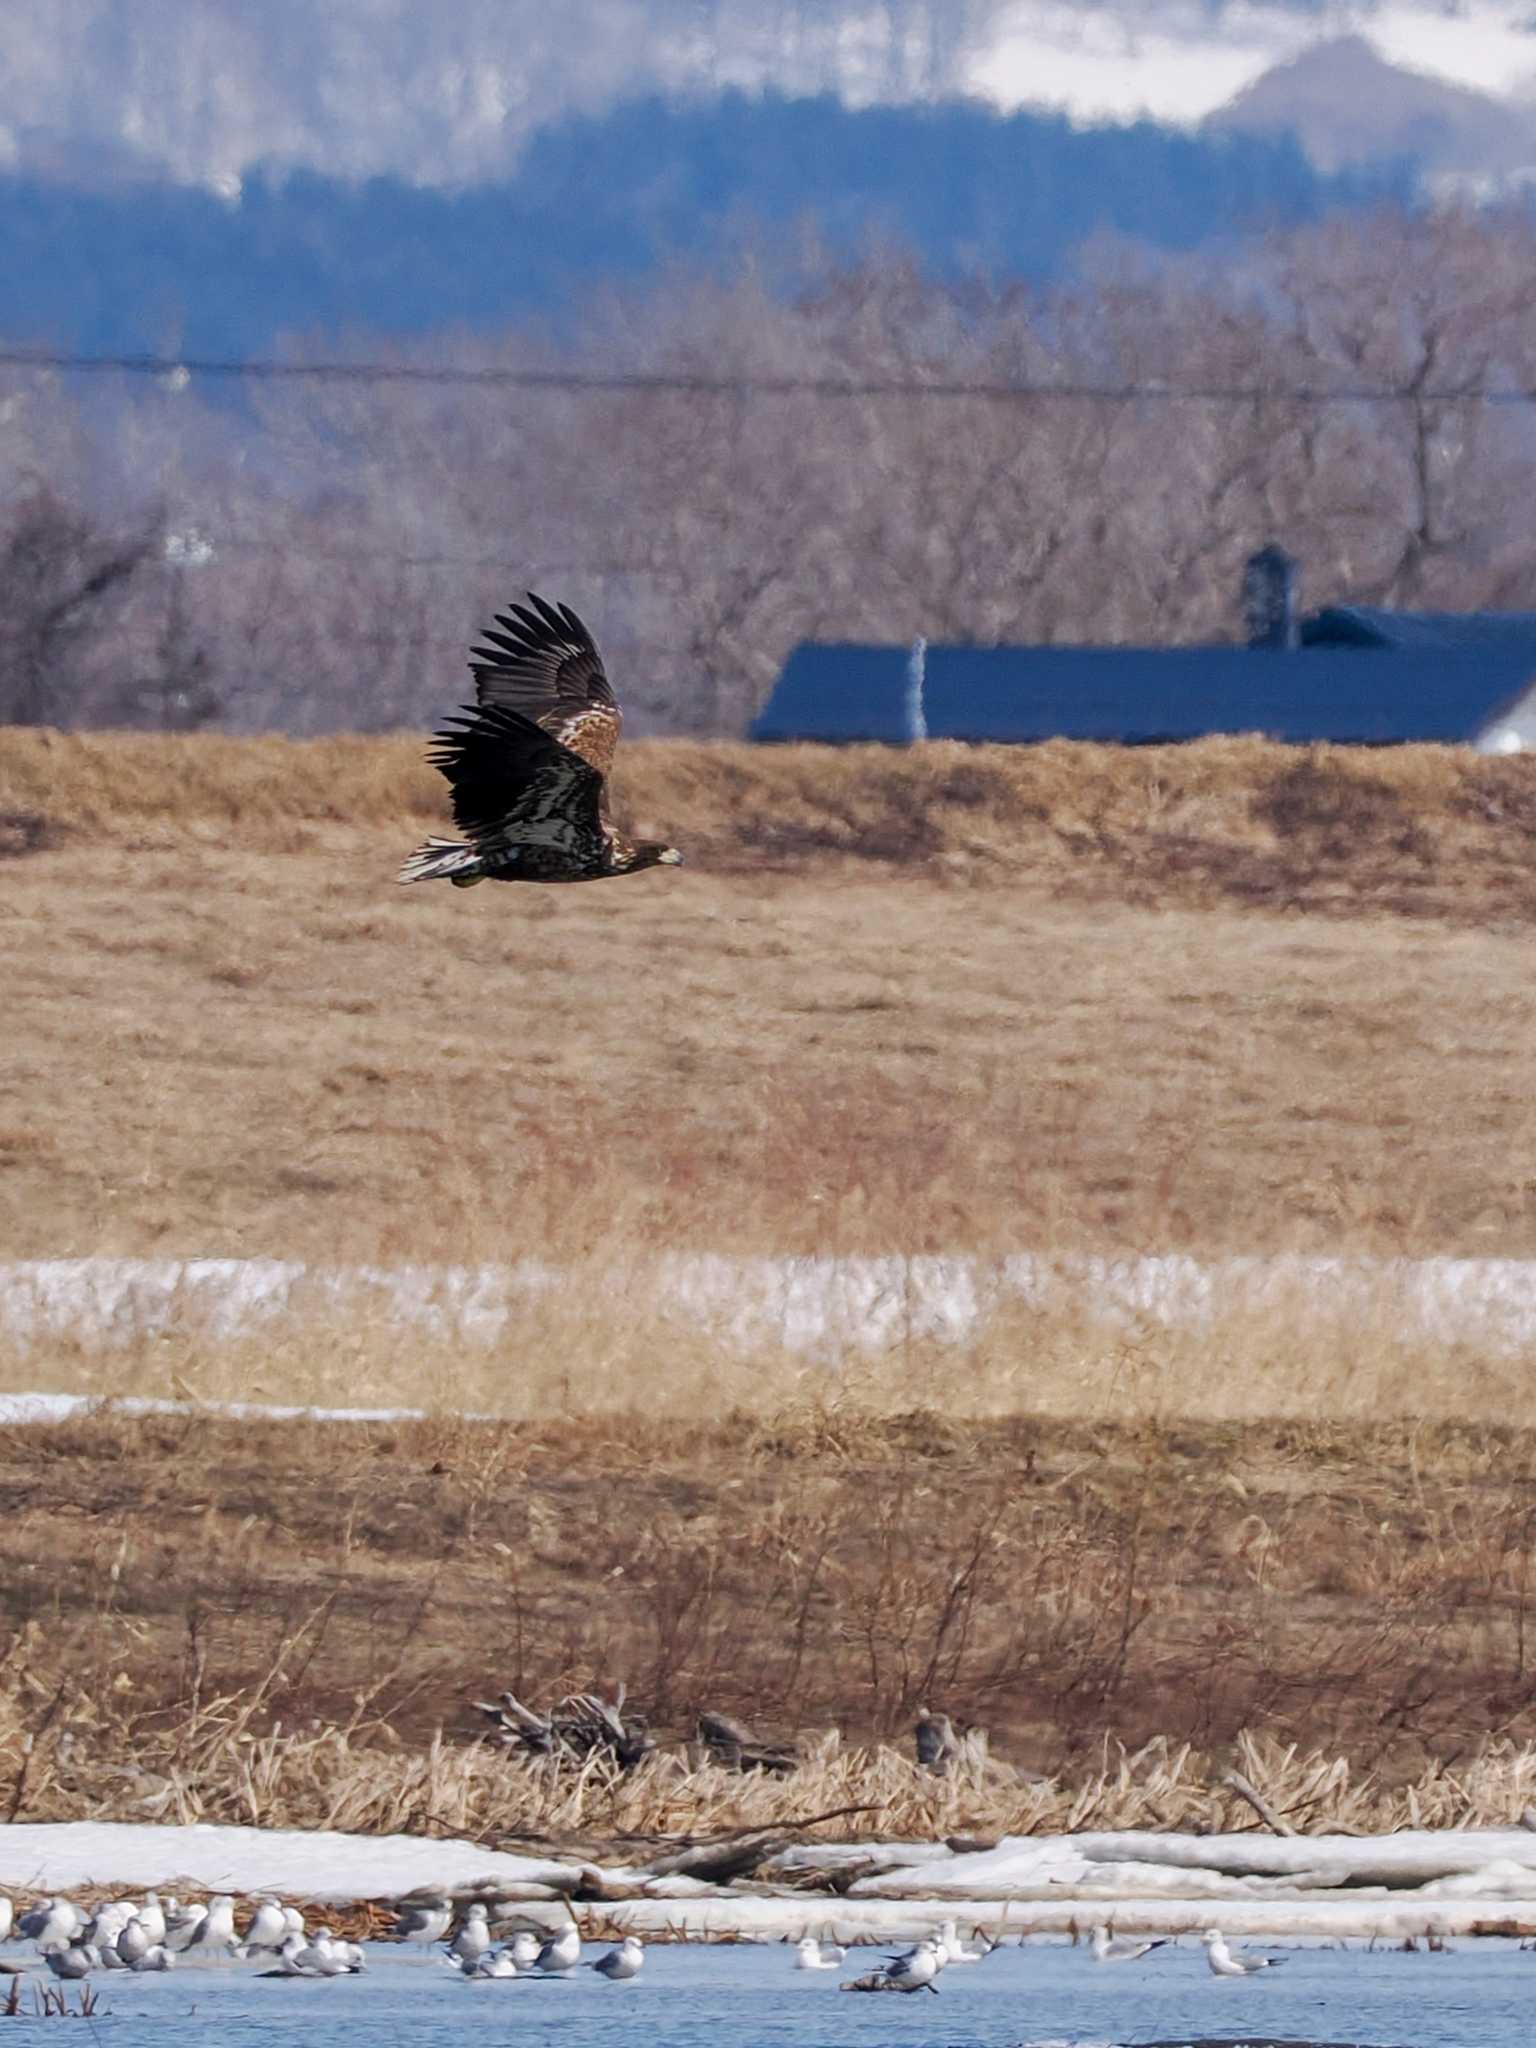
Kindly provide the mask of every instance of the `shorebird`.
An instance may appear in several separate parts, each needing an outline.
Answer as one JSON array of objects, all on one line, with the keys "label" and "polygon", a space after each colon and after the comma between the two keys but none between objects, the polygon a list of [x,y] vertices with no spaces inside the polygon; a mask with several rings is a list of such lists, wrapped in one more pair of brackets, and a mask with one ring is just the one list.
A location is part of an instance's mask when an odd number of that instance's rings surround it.
[{"label": "shorebird", "polygon": [[1208,1929],[1202,1935],[1201,1940],[1206,1950],[1208,1965],[1213,1974],[1222,1977],[1240,1977],[1278,1966],[1286,1958],[1250,1957],[1246,1958],[1234,1956],[1227,1946],[1224,1936],[1219,1929]]},{"label": "shorebird", "polygon": [[885,1978],[891,1988],[909,1993],[925,1989],[938,1993],[934,1980],[944,1966],[944,1960],[936,1941],[925,1939],[903,1955],[888,1957]]},{"label": "shorebird", "polygon": [[447,1899],[440,1894],[418,1902],[402,1905],[393,1930],[394,1939],[433,1943],[442,1939],[450,1924],[452,1909]]},{"label": "shorebird", "polygon": [[579,1964],[581,1944],[579,1931],[573,1920],[560,1934],[545,1942],[536,1956],[534,1966],[540,1973],[550,1975],[566,1975]]},{"label": "shorebird", "polygon": [[845,1958],[845,1950],[833,1944],[825,1944],[814,1937],[806,1936],[797,1941],[794,1968],[805,1970],[832,1970],[841,1966]]},{"label": "shorebird", "polygon": [[644,1964],[644,1951],[639,1937],[627,1935],[619,1948],[611,1950],[587,1966],[612,1982],[627,1981],[638,1975]]},{"label": "shorebird", "polygon": [[1129,1962],[1138,1960],[1154,1950],[1169,1944],[1169,1938],[1139,1939],[1132,1937],[1114,1937],[1107,1925],[1099,1924],[1092,1929],[1092,1954],[1097,1963]]}]

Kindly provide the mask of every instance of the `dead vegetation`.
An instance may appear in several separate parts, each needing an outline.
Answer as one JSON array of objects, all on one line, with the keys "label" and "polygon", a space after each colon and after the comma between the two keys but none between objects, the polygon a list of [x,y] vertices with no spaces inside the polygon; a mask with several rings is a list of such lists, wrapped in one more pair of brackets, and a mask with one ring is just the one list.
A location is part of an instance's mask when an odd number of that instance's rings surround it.
[{"label": "dead vegetation", "polygon": [[[0,1080],[0,1228],[9,1257],[233,1255],[303,1259],[318,1269],[263,1330],[231,1337],[188,1295],[162,1329],[7,1348],[0,1385],[424,1408],[433,1419],[358,1428],[123,1414],[3,1434],[8,1570],[0,1595],[0,1815],[243,1820],[517,1836],[701,1833],[850,1807],[878,1834],[1117,1819],[1204,1825],[1235,1814],[1232,1763],[1292,1823],[1515,1815],[1531,1796],[1534,1443],[1521,1430],[1527,1358],[1403,1333],[1369,1301],[1326,1321],[1302,1292],[1257,1312],[1222,1302],[1198,1331],[997,1299],[961,1343],[913,1332],[829,1366],[773,1332],[728,1348],[672,1311],[659,1254],[1123,1254],[1131,1251],[1530,1254],[1536,1187],[1536,1009],[1525,937],[1535,816],[1525,765],[1433,751],[1303,756],[1245,741],[1135,755],[1088,748],[825,755],[680,745],[635,750],[626,801],[698,856],[682,876],[585,892],[395,891],[391,864],[439,803],[416,740],[295,743],[20,734],[0,742],[0,814],[29,822],[2,842],[11,1057]],[[525,1771],[477,1739],[474,1697],[612,1696],[620,1680],[661,1750],[626,1774]],[[542,1261],[554,1278],[488,1343],[327,1296],[327,1266]],[[907,1732],[922,1705],[991,1729],[993,1760],[1044,1775],[916,1771]],[[811,1758],[783,1778],[708,1769],[685,1745],[707,1707]]]},{"label": "dead vegetation", "polygon": [[1525,1253],[1536,1206],[1536,1010],[1524,936],[1535,822],[1525,765],[1434,750],[1306,757],[1247,741],[1131,754],[1092,748],[819,752],[659,744],[634,750],[625,797],[635,818],[674,828],[696,859],[682,874],[572,891],[397,890],[392,865],[440,802],[417,740],[313,742],[11,733],[0,747],[0,811],[42,820],[35,849],[6,863],[3,897],[14,1055],[0,1079],[0,1230],[11,1255],[247,1253],[335,1261],[477,1261],[674,1250],[841,1254],[989,1249]]},{"label": "dead vegetation", "polygon": [[[609,1413],[527,1426],[256,1424],[114,1414],[6,1433],[0,1477],[9,1506],[0,1693],[0,1812],[12,1819],[102,1817],[386,1829],[533,1840],[714,1833],[839,1810],[844,1832],[907,1836],[1085,1824],[1207,1825],[1238,1812],[1232,1765],[1298,1828],[1449,1815],[1514,1820],[1536,1790],[1534,1437],[1497,1428],[1125,1427],[815,1413],[694,1428]],[[508,1757],[473,1705],[502,1676],[522,1701],[629,1683],[625,1717],[642,1716],[658,1748],[632,1768]],[[802,1767],[784,1775],[719,1768],[693,1737],[703,1707],[799,1747]],[[932,1704],[991,1732],[941,1776],[915,1764],[911,1725]]]},{"label": "dead vegetation", "polygon": [[[673,741],[630,744],[618,795],[638,831],[670,833],[709,874],[902,870],[974,886],[996,885],[1153,907],[1235,905],[1344,914],[1421,914],[1472,924],[1536,916],[1536,787],[1527,762],[1435,746],[1288,749],[1257,738],[1216,738],[1185,746],[1130,749],[1059,741],[1036,747],[765,747]],[[250,853],[327,852],[388,866],[388,855],[358,844],[382,829],[402,839],[446,813],[441,780],[426,766],[421,737],[241,738],[210,734],[79,733],[0,730],[0,810],[36,820],[69,843],[138,849],[237,846]]]}]

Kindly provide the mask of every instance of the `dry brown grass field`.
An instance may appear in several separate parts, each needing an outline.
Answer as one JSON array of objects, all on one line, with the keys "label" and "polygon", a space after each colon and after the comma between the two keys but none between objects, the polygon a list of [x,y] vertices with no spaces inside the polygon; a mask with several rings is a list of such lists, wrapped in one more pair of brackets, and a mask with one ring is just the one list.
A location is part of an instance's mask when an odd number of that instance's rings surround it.
[{"label": "dry brown grass field", "polygon": [[[685,870],[572,891],[397,889],[392,870],[443,809],[417,740],[286,741],[0,734],[0,930],[7,980],[0,1090],[0,1254],[275,1255],[325,1262],[550,1259],[567,1277],[504,1342],[465,1357],[393,1325],[304,1307],[262,1337],[215,1344],[194,1321],[144,1343],[0,1354],[0,1385],[424,1405],[442,1420],[367,1429],[122,1417],[2,1433],[8,1556],[0,1798],[32,1816],[102,1799],[126,1737],[192,1813],[536,1828],[552,1814],[465,1741],[471,1693],[621,1679],[668,1733],[707,1703],[860,1741],[896,1734],[921,1697],[991,1725],[1001,1754],[1104,1789],[1102,1740],[1195,1745],[1144,1812],[1211,1818],[1209,1780],[1241,1729],[1352,1757],[1351,1799],[1451,1758],[1436,1814],[1528,1799],[1522,1763],[1456,1791],[1478,1745],[1536,1734],[1527,1640],[1536,1444],[1522,1433],[1529,1360],[1396,1339],[1366,1315],[1335,1328],[1219,1317],[1200,1333],[999,1316],[968,1346],[913,1346],[836,1371],[772,1346],[730,1355],[676,1326],[646,1281],[655,1252],[1312,1252],[1530,1256],[1536,1249],[1536,784],[1528,764],[1423,748],[1371,755],[1227,741],[1180,749],[772,750],[656,743],[632,748],[620,802],[687,849]],[[982,1824],[993,1787],[938,1800],[935,1823]],[[613,1805],[560,1823],[619,1828]],[[453,1755],[421,1762],[439,1724]]]}]

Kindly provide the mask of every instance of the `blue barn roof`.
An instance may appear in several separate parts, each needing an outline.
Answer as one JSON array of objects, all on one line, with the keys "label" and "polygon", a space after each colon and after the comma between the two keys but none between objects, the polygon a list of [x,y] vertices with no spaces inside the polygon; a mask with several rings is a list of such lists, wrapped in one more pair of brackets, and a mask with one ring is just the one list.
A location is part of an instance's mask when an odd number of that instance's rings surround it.
[{"label": "blue barn roof", "polygon": [[1406,615],[1342,606],[1304,622],[1298,651],[1242,648],[928,647],[921,688],[922,730],[915,729],[908,647],[801,643],[750,731],[753,739],[906,742],[914,737],[1020,742],[1060,737],[1128,743],[1187,740],[1207,734],[1257,732],[1290,742],[1476,742],[1536,680],[1536,615]]}]

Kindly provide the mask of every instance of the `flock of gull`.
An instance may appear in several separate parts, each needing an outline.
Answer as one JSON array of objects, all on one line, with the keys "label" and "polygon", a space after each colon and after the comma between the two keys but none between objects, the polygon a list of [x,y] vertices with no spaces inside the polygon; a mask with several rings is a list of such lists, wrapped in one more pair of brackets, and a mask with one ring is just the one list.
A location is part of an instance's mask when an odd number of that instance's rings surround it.
[{"label": "flock of gull", "polygon": [[[185,1905],[150,1891],[143,1900],[110,1900],[87,1912],[65,1897],[50,1897],[13,1920],[13,1902],[0,1895],[0,1944],[13,1937],[34,1943],[41,1960],[58,1979],[79,1982],[98,1970],[156,1974],[176,1967],[179,1960],[256,1959],[270,1964],[263,1976],[325,1979],[358,1974],[367,1967],[363,1948],[322,1925],[309,1932],[299,1911],[267,1895],[256,1897],[244,1932],[237,1931],[233,1895],[219,1895],[206,1904]],[[486,1905],[471,1904],[450,1936],[454,1907],[445,1899],[404,1908],[392,1931],[398,1941],[441,1946],[444,1961],[467,1977],[569,1976],[582,1964],[580,1935],[574,1923],[550,1939],[523,1930],[502,1947],[493,1942]],[[586,1966],[609,1981],[626,1981],[638,1975],[645,1957],[640,1941],[633,1935]],[[0,1969],[18,1975],[25,1965],[3,1964]]]},{"label": "flock of gull", "polygon": [[[267,1962],[266,1977],[331,1978],[358,1974],[366,1968],[363,1948],[321,1926],[309,1931],[299,1910],[265,1894],[254,1899],[244,1932],[236,1931],[236,1899],[228,1894],[187,1906],[152,1892],[141,1900],[108,1900],[88,1912],[64,1897],[51,1897],[13,1919],[12,1901],[0,1895],[0,1944],[12,1938],[32,1942],[45,1966],[58,1978],[77,1982],[99,1970],[157,1974],[186,1961],[233,1957]],[[404,1906],[391,1930],[394,1940],[439,1950],[444,1963],[468,1979],[567,1978],[583,1966],[610,1982],[628,1982],[641,1974],[645,1947],[635,1934],[584,1964],[580,1931],[574,1921],[552,1936],[525,1929],[498,1943],[485,1902],[470,1903],[461,1915],[445,1896]],[[937,1992],[937,1979],[947,1967],[982,1963],[999,1945],[983,1934],[969,1947],[960,1937],[956,1920],[948,1920],[935,1935],[883,1960],[884,1966],[843,1984],[852,1991]],[[1209,1969],[1219,1977],[1246,1976],[1274,1966],[1281,1958],[1233,1955],[1218,1929],[1202,1935]],[[1102,1924],[1092,1930],[1091,1954],[1097,1963],[1135,1962],[1170,1942],[1115,1936]],[[841,1971],[848,1957],[845,1949],[807,1935],[795,1945],[794,1967],[803,1970]],[[13,1976],[26,1965],[0,1965]]]},{"label": "flock of gull", "polygon": [[[937,1936],[926,1938],[910,1948],[885,1958],[885,1968],[844,1984],[843,1988],[866,1991],[937,1992],[937,1978],[949,1966],[981,1963],[1000,1946],[982,1933],[976,1937],[978,1945],[970,1948],[959,1937],[957,1921],[946,1920]],[[1173,1945],[1170,1938],[1117,1937],[1103,1924],[1092,1928],[1090,1952],[1098,1964],[1137,1962],[1157,1949]],[[1201,1937],[1210,1971],[1218,1977],[1242,1977],[1277,1966],[1285,1958],[1234,1955],[1220,1930],[1208,1928]],[[845,1964],[845,1949],[807,1937],[797,1943],[796,1968],[836,1970]]]}]

